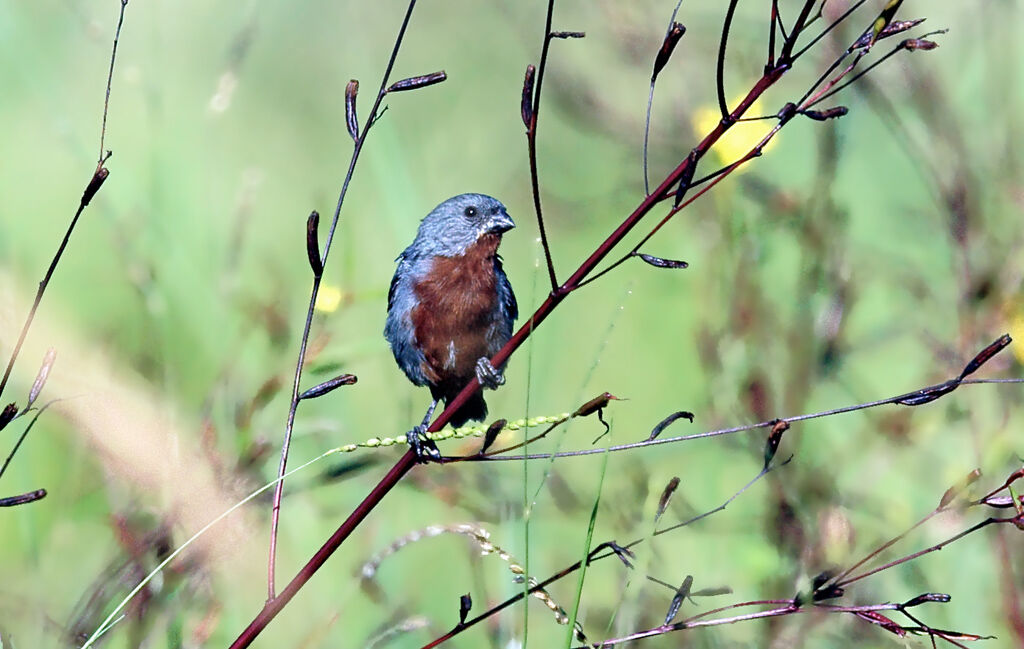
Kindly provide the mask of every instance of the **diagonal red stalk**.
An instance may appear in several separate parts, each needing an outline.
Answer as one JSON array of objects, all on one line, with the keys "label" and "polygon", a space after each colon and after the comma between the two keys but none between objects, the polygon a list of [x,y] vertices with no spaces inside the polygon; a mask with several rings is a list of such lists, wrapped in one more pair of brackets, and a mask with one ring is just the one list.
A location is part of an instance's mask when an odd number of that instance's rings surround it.
[{"label": "diagonal red stalk", "polygon": [[[758,97],[782,77],[788,67],[780,64],[761,77],[730,115],[729,120],[721,122],[695,147],[696,155],[690,155],[673,170],[652,193],[646,196],[634,210],[595,250],[563,284],[553,291],[496,355],[491,360],[496,367],[502,365],[570,293],[577,288],[597,266],[658,203],[673,195],[675,187],[691,164],[696,164],[700,157],[714,145],[735,121],[745,113]],[[406,452],[281,592],[275,597],[267,601],[261,611],[230,647],[236,649],[249,646],[266,626],[302,587],[386,495],[416,464],[415,454],[411,450]],[[452,416],[481,386],[474,378],[447,406],[428,428],[428,432],[436,432],[443,428]]]}]

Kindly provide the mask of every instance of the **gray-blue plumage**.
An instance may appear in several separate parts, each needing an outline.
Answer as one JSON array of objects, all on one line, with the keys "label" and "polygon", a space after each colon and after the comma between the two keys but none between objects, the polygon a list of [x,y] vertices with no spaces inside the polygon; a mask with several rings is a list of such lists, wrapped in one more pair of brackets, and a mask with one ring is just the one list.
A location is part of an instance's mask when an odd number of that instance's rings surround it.
[{"label": "gray-blue plumage", "polygon": [[[518,314],[515,297],[496,251],[502,234],[515,226],[505,208],[497,199],[481,194],[462,194],[444,201],[423,219],[413,242],[397,259],[398,265],[389,290],[388,311],[384,332],[399,366],[415,385],[430,386],[433,398],[447,401],[455,396],[474,375],[467,367],[467,353],[489,359],[511,338],[513,324]],[[451,419],[456,427],[468,419],[481,419],[487,414],[483,398],[478,394]]]}]

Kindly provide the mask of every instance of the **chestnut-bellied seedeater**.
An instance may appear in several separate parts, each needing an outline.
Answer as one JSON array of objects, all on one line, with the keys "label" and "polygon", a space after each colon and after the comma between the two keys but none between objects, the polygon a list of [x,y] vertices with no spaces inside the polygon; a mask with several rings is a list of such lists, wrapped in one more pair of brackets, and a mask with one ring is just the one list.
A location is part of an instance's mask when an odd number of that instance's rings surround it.
[{"label": "chestnut-bellied seedeater", "polygon": [[[397,259],[398,265],[390,286],[386,324],[384,331],[397,363],[416,386],[429,386],[433,401],[422,424],[407,433],[410,444],[421,459],[440,456],[436,447],[424,437],[424,430],[439,399],[450,402],[475,376],[483,387],[494,389],[505,382],[501,369],[493,367],[489,360],[510,338],[518,310],[516,300],[497,251],[503,234],[515,226],[502,203],[490,196],[479,194],[460,194],[441,203],[423,219],[413,242]],[[457,428],[470,420],[483,420],[488,412],[482,393],[478,391],[451,416],[450,423]]]}]

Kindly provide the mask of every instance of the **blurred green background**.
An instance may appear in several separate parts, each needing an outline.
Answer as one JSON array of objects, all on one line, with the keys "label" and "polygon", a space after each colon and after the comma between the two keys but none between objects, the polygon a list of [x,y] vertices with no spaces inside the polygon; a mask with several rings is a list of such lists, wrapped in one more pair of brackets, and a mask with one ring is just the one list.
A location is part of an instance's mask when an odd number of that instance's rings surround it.
[{"label": "blurred green background", "polygon": [[[352,147],[344,122],[344,84],[360,79],[359,116],[364,121],[404,11],[402,2],[130,3],[114,73],[107,133],[111,175],[73,235],[4,398],[22,403],[47,346],[58,356],[44,399],[64,399],[42,417],[0,483],[2,497],[46,487],[46,500],[0,512],[0,635],[6,648],[75,646],[167,550],[274,475],[310,281],[303,230],[310,209],[331,214]],[[1024,340],[1022,134],[1021,4],[904,2],[899,17],[928,17],[918,31],[951,27],[935,51],[902,54],[835,99],[851,113],[828,124],[794,119],[768,152],[671,221],[643,251],[691,263],[684,272],[629,263],[570,297],[509,362],[506,387],[487,396],[492,415],[511,419],[571,411],[601,391],[627,398],[606,410],[613,444],[644,439],[659,420],[678,409],[696,413],[663,435],[738,425],[892,396],[955,376],[973,354],[1007,330]],[[346,371],[360,382],[302,406],[296,422],[291,467],[342,444],[401,434],[419,418],[429,398],[398,371],[381,333],[393,262],[430,208],[456,192],[486,192],[504,201],[519,227],[506,235],[501,254],[525,315],[543,300],[545,288],[519,104],[524,67],[540,55],[544,2],[446,3],[417,6],[392,79],[445,69],[444,84],[390,97],[357,167],[324,278],[332,304],[317,312],[304,387]],[[763,431],[610,455],[602,481],[602,457],[417,468],[375,511],[255,645],[265,647],[420,646],[457,622],[459,594],[471,592],[476,613],[520,590],[501,560],[454,533],[423,539],[383,561],[371,587],[356,576],[361,565],[396,539],[426,526],[476,522],[540,579],[579,558],[598,492],[595,542],[648,536],[661,490],[673,475],[682,482],[662,525],[717,507],[762,467]],[[888,407],[798,424],[784,438],[780,458],[795,457],[713,517],[638,547],[637,568],[673,584],[692,574],[695,589],[728,586],[734,593],[684,603],[680,617],[743,600],[791,598],[814,574],[851,563],[932,511],[945,489],[978,466],[982,495],[1021,465],[1022,387],[970,385],[925,408]],[[120,3],[43,2],[0,4],[0,351],[6,360],[38,282],[94,168],[110,46]],[[641,200],[643,119],[650,72],[673,2],[559,2],[554,28],[587,32],[585,40],[553,42],[540,113],[538,166],[556,270],[564,279]],[[110,647],[226,646],[264,602],[269,502],[262,499],[214,529],[159,578],[104,641]],[[1024,643],[1020,533],[987,529],[939,552],[857,584],[840,604],[900,601],[930,590],[952,594],[952,603],[917,609],[935,627],[997,635],[986,647]],[[689,28],[656,88],[650,173],[654,185],[696,145],[701,112],[715,106],[714,71],[724,3],[687,2],[677,18]],[[330,457],[291,479],[282,517],[279,586],[312,554],[399,455],[401,447]],[[645,646],[904,646],[897,637],[850,616],[808,614],[654,638]],[[588,570],[578,613],[590,640],[613,637],[660,624],[673,594],[611,560]],[[459,636],[452,647],[562,646],[567,633],[535,599]],[[741,5],[727,56],[726,92],[733,103],[748,90],[763,67],[768,2]],[[871,1],[835,39],[825,38],[760,103],[765,114],[798,97],[885,3]],[[988,515],[975,509],[947,514],[910,534],[887,559],[939,542]],[[591,417],[559,429],[534,450],[588,448],[603,428]],[[984,376],[1022,376],[1024,355],[1018,342],[985,367]],[[576,575],[550,588],[555,601],[572,609]],[[0,432],[5,457],[28,418]],[[473,452],[480,442],[446,443],[448,453]],[[800,3],[779,3],[788,22]]]}]

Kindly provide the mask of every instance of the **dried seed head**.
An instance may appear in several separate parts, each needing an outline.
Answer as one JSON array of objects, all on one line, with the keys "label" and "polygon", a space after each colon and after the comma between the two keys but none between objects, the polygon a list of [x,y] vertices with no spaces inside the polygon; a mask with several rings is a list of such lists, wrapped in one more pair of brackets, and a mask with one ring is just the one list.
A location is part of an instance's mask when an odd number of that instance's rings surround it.
[{"label": "dried seed head", "polygon": [[0,412],[0,430],[6,427],[14,418],[18,411],[16,403],[11,402]]},{"label": "dried seed head", "polygon": [[909,51],[924,50],[931,50],[936,48],[939,46],[936,42],[926,39],[906,39],[901,44],[902,48]]},{"label": "dried seed head", "polygon": [[418,89],[439,83],[445,81],[447,77],[443,70],[423,75],[407,78],[394,83],[387,88],[386,92],[397,92]]},{"label": "dried seed head", "polygon": [[358,380],[355,375],[347,374],[342,374],[305,391],[299,396],[300,400],[320,397],[342,386],[351,385],[355,384]]},{"label": "dried seed head", "polygon": [[651,82],[654,83],[657,77],[669,60],[674,49],[686,30],[685,26],[677,22],[673,22],[666,34],[662,44],[655,58]]},{"label": "dried seed head", "polygon": [[356,109],[356,101],[359,85],[358,80],[352,79],[347,83],[345,94],[345,106],[346,122],[348,131],[353,140],[357,140],[359,131],[358,120]]},{"label": "dried seed head", "polygon": [[824,121],[845,116],[848,112],[848,108],[844,106],[838,106],[824,110],[808,110],[802,111],[803,115],[813,120],[820,121]]},{"label": "dried seed head", "polygon": [[28,401],[25,407],[26,411],[31,407],[44,387],[51,368],[55,360],[56,353],[54,348],[49,348],[45,356],[36,378],[30,390]]},{"label": "dried seed head", "polygon": [[306,244],[308,260],[314,276],[319,278],[323,272],[323,263],[320,254],[318,239],[319,213],[313,210],[307,220],[306,235]]},{"label": "dried seed head", "polygon": [[526,69],[522,93],[521,108],[521,113],[524,124],[528,129],[531,127],[534,111],[533,110],[533,95],[536,67],[530,63]]},{"label": "dried seed head", "polygon": [[82,206],[87,206],[91,201],[109,175],[109,170],[104,166],[97,167],[97,169],[86,188],[81,199]]},{"label": "dried seed head", "polygon": [[483,445],[479,453],[484,453],[494,442],[507,423],[507,419],[498,419],[491,424],[485,432]]},{"label": "dried seed head", "polygon": [[688,268],[688,262],[657,257],[643,253],[635,253],[635,255],[639,257],[645,262],[650,265],[661,268],[678,269],[683,269]]}]

